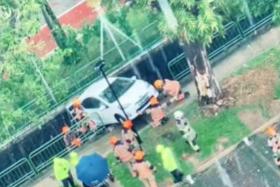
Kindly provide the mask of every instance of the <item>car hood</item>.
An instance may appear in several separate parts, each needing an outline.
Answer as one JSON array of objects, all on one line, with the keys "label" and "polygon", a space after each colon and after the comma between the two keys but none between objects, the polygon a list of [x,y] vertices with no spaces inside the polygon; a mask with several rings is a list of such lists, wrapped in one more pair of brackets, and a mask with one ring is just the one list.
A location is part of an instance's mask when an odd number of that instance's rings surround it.
[{"label": "car hood", "polygon": [[146,99],[146,94],[150,85],[147,83],[143,81],[139,80],[137,80],[119,99],[122,105],[126,106],[138,104],[142,100]]}]

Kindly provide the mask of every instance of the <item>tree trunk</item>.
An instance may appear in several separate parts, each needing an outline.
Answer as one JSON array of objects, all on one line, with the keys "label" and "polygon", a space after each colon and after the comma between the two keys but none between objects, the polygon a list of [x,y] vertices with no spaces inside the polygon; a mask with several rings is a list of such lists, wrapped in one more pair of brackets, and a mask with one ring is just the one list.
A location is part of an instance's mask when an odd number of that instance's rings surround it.
[{"label": "tree trunk", "polygon": [[46,22],[48,26],[51,31],[52,35],[54,38],[58,47],[62,49],[66,49],[67,47],[66,43],[67,39],[66,35],[61,26],[54,13],[51,9],[48,3],[49,2],[44,2],[41,7],[42,13]]},{"label": "tree trunk", "polygon": [[215,77],[209,62],[206,49],[204,45],[200,43],[194,43],[196,42],[190,43],[184,42],[184,51],[186,59],[187,62],[189,66],[194,79],[197,90],[199,103],[203,106],[208,105],[210,105],[216,103],[216,101],[222,97],[222,92],[220,88],[219,84]]}]

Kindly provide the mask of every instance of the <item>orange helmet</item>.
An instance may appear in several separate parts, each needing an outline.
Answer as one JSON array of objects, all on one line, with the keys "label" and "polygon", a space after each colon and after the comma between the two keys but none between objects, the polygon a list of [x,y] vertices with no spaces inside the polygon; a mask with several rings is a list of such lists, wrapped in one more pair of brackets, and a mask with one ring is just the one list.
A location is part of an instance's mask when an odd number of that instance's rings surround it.
[{"label": "orange helmet", "polygon": [[65,134],[69,132],[70,130],[70,129],[66,124],[62,129],[62,133]]},{"label": "orange helmet", "polygon": [[159,102],[157,98],[153,96],[150,100],[150,105],[154,106],[155,105],[159,104]]},{"label": "orange helmet", "polygon": [[115,145],[119,140],[116,136],[112,136],[110,139],[110,144]]},{"label": "orange helmet", "polygon": [[74,138],[76,139],[72,140],[71,145],[76,147],[80,147],[82,143],[80,138]]},{"label": "orange helmet", "polygon": [[144,159],[144,155],[145,155],[143,151],[136,151],[134,155],[134,159],[140,161],[138,160],[143,160]]},{"label": "orange helmet", "polygon": [[164,83],[163,80],[156,80],[154,83],[154,87],[159,90],[162,89]]},{"label": "orange helmet", "polygon": [[273,127],[268,127],[266,131],[267,135],[271,137],[277,134],[276,129]]},{"label": "orange helmet", "polygon": [[132,121],[131,120],[127,120],[123,122],[123,128],[127,129],[131,129],[133,125]]},{"label": "orange helmet", "polygon": [[81,105],[81,101],[77,98],[75,99],[74,100],[72,104],[74,108],[79,108]]}]

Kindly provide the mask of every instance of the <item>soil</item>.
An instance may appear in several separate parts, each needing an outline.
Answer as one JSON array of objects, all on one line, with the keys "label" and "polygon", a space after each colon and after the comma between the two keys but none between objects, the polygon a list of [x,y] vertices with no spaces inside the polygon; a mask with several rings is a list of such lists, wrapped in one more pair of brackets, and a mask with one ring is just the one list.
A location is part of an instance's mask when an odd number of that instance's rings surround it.
[{"label": "soil", "polygon": [[271,101],[271,102],[268,108],[269,108],[269,113],[271,116],[275,116],[275,115],[279,114],[280,110],[280,100],[275,100]]},{"label": "soil", "polygon": [[195,168],[198,167],[200,164],[200,160],[198,159],[198,155],[196,154],[188,155],[190,154],[186,154],[182,156],[182,159],[192,164],[194,168],[195,166]]},{"label": "soil", "polygon": [[226,79],[223,83],[223,89],[226,94],[236,99],[235,105],[239,106],[246,105],[257,103],[262,103],[269,104],[273,99],[275,86],[278,78],[278,74],[272,66],[267,66],[265,67],[259,68],[249,71],[243,75],[231,77]]},{"label": "soil", "polygon": [[229,140],[227,137],[220,137],[217,142],[216,146],[216,150],[219,152],[225,149],[226,144],[230,141]]},{"label": "soil", "polygon": [[256,111],[243,111],[245,112],[241,112],[238,114],[239,118],[250,130],[254,130],[261,126],[266,120],[261,113],[262,112]]}]

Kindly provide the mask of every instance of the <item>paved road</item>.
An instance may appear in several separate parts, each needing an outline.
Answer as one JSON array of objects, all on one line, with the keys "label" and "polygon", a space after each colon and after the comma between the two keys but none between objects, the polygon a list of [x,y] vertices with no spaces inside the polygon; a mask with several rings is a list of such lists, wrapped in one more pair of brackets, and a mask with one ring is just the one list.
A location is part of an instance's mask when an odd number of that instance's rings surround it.
[{"label": "paved road", "polygon": [[[239,68],[243,66],[249,61],[257,56],[263,52],[269,49],[280,45],[280,28],[275,28],[260,36],[253,41],[243,46],[236,50],[230,55],[226,58],[221,61],[214,69],[214,71],[218,79],[221,80],[230,75],[234,71]],[[94,152],[103,153],[101,154],[106,155],[111,152],[111,147],[109,146],[108,141],[109,135],[107,134],[99,140],[88,144],[80,150],[80,154],[83,155],[88,154]],[[59,186],[57,182],[50,178],[49,178],[47,173],[47,176],[38,180],[37,184],[32,186],[39,187],[48,187],[50,186],[55,187]],[[193,81],[187,85],[184,89],[190,91],[191,95],[190,99],[187,100],[186,103],[187,104],[191,103],[196,98],[195,94],[196,90]],[[113,134],[119,135],[120,129],[113,130]],[[145,120],[140,120],[137,124],[144,126]],[[172,113],[172,110],[168,111]]]}]

